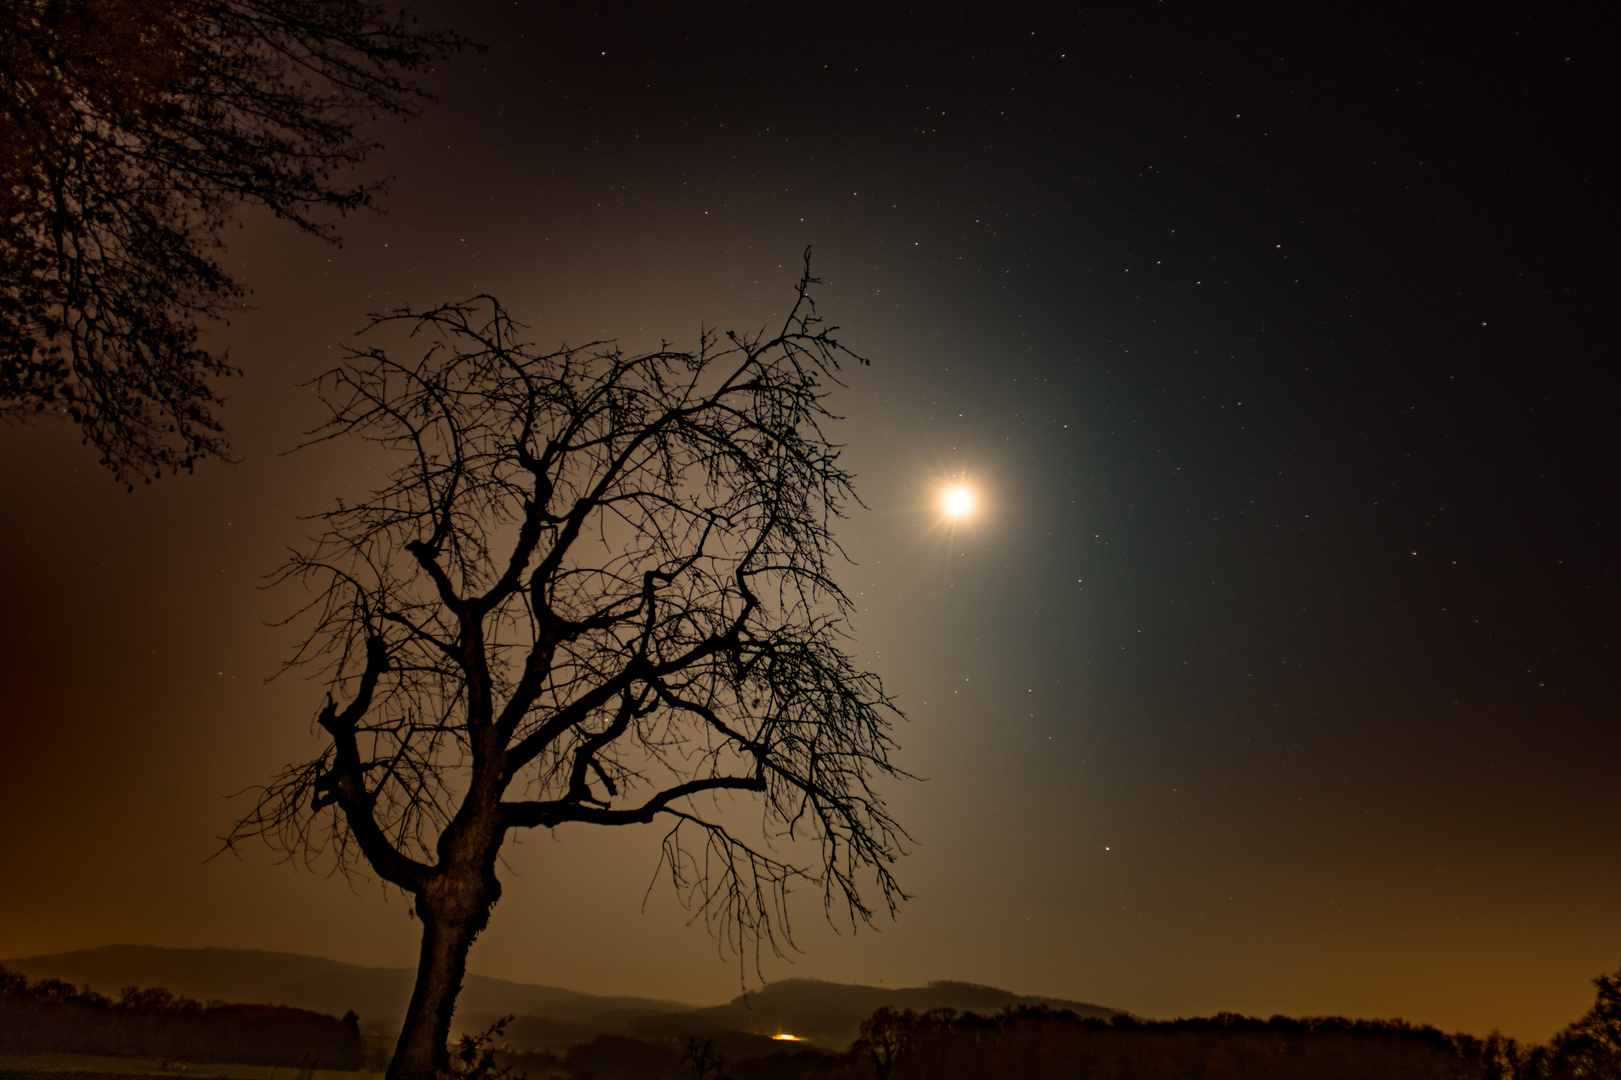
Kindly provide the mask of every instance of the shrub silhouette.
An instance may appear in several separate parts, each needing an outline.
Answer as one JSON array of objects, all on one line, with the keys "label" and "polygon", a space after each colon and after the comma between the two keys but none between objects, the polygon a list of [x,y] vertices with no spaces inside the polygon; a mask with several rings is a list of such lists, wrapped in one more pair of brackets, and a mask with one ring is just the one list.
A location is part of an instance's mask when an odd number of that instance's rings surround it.
[{"label": "shrub silhouette", "polygon": [[942,1011],[921,1016],[882,1009],[869,1020],[850,1058],[869,1077],[892,1080],[995,1080],[1036,1077],[1046,1080],[1409,1080],[1544,1080],[1547,1058],[1498,1035],[1484,1040],[1399,1021],[1348,1020],[1342,1017],[1257,1019],[1233,1014],[1152,1023],[1121,1015],[1110,1022],[1047,1008],[1023,1006],[988,1017]]},{"label": "shrub silhouette", "polygon": [[1596,1003],[1582,1018],[1556,1036],[1551,1049],[1551,1074],[1559,1080],[1621,1080],[1621,969],[1614,974],[1601,975],[1593,981],[1598,990]]},{"label": "shrub silhouette", "polygon": [[307,1010],[282,1006],[211,1003],[206,1005],[159,988],[124,988],[117,1000],[51,978],[33,983],[0,967],[0,1051],[31,1053],[60,1052],[153,1058],[192,1062],[215,1062],[351,1070],[360,1068],[365,1055],[356,1017],[352,1022]]}]

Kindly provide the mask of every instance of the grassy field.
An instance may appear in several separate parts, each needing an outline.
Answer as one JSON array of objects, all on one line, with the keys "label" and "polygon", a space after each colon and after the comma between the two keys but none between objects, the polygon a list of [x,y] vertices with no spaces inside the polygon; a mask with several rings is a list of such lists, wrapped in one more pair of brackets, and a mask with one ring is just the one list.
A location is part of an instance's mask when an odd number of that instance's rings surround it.
[{"label": "grassy field", "polygon": [[[58,1053],[44,1054],[0,1053],[0,1080],[147,1080],[157,1076],[173,1080],[355,1080],[378,1080],[394,1040],[371,1038],[366,1042],[378,1044],[371,1055],[378,1064],[378,1071],[303,1070],[287,1066],[275,1067],[224,1063],[202,1064],[131,1058]],[[537,1080],[566,1075],[547,1055],[502,1055],[500,1064],[513,1066],[513,1077]]]},{"label": "grassy field", "polygon": [[287,1066],[275,1067],[224,1063],[208,1064],[167,1062],[159,1060],[57,1053],[41,1054],[0,1053],[0,1080],[64,1080],[64,1074],[71,1074],[77,1080],[111,1080],[130,1077],[198,1078],[202,1080],[377,1080],[376,1073],[327,1070],[303,1070]]}]

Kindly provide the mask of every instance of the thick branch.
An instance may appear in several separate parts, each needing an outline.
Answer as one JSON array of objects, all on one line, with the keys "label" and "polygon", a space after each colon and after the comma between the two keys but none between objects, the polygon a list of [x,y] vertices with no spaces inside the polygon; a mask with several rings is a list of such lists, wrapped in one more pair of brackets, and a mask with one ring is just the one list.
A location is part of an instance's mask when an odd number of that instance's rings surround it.
[{"label": "thick branch", "polygon": [[406,856],[386,836],[373,817],[374,793],[368,790],[356,738],[356,726],[369,710],[379,679],[388,668],[387,648],[381,637],[371,637],[367,644],[367,660],[355,698],[340,712],[330,697],[317,720],[333,739],[335,751],[333,766],[317,781],[314,810],[334,803],[341,809],[363,853],[385,880],[413,892],[419,890],[430,868]]},{"label": "thick branch", "polygon": [[660,793],[638,807],[618,809],[588,805],[565,800],[509,802],[502,803],[503,819],[508,827],[554,827],[565,822],[574,821],[605,825],[620,825],[652,822],[658,814],[669,810],[669,804],[676,800],[705,792],[726,790],[760,792],[765,790],[765,782],[757,777],[717,777],[686,782]]},{"label": "thick branch", "polygon": [[448,609],[460,616],[468,611],[470,606],[456,591],[455,587],[437,561],[437,552],[434,546],[422,540],[412,540],[405,545],[405,549],[413,555],[417,562],[433,582],[441,600]]}]

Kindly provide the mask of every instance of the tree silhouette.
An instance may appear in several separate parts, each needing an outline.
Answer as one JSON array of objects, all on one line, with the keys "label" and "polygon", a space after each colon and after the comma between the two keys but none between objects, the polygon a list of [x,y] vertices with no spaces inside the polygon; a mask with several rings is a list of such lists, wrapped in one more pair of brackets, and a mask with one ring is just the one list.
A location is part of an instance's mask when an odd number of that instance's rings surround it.
[{"label": "tree silhouette", "polygon": [[690,1070],[693,1080],[726,1080],[725,1074],[727,1059],[717,1046],[713,1038],[691,1035],[686,1040],[681,1057],[681,1064],[685,1069]]},{"label": "tree silhouette", "polygon": [[1602,974],[1593,980],[1597,991],[1595,1004],[1583,1017],[1556,1035],[1552,1043],[1552,1075],[1560,1079],[1583,1080],[1621,1080],[1621,969],[1614,974]]},{"label": "tree silhouette", "polygon": [[887,1005],[878,1008],[861,1023],[858,1037],[851,1047],[853,1055],[870,1059],[878,1080],[887,1080],[897,1059],[910,1046],[919,1019],[913,1010],[898,1011]]},{"label": "tree silhouette", "polygon": [[[854,491],[823,429],[825,396],[848,352],[815,314],[807,254],[792,311],[774,336],[702,333],[696,351],[627,355],[609,343],[536,354],[493,298],[377,318],[372,328],[406,327],[416,350],[403,360],[383,346],[360,351],[315,383],[333,416],[317,438],[357,437],[399,455],[400,465],[377,493],[323,514],[325,530],[281,572],[312,590],[313,631],[292,663],[323,665],[331,689],[317,721],[332,743],[318,759],[286,769],[226,842],[257,835],[307,859],[328,851],[345,867],[362,857],[385,880],[410,893],[424,927],[418,975],[390,1080],[426,1080],[446,1064],[446,1037],[468,950],[501,892],[495,862],[509,831],[575,822],[609,825],[668,822],[660,868],[738,954],[787,940],[785,888],[796,879],[817,884],[829,917],[872,918],[861,889],[875,885],[891,914],[902,896],[890,872],[905,837],[870,784],[890,773],[892,705],[875,674],[858,670],[842,649],[849,604],[830,567],[841,553],[828,529]],[[746,840],[725,806],[743,794],[763,803],[763,839]]]},{"label": "tree silhouette", "polygon": [[419,31],[410,17],[371,0],[11,0],[0,7],[0,418],[65,417],[77,423],[115,476],[126,483],[192,467],[198,458],[229,454],[212,381],[233,373],[226,355],[199,344],[199,324],[237,309],[244,291],[215,257],[220,231],[240,202],[258,203],[310,233],[333,237],[318,210],[345,212],[370,204],[379,185],[340,182],[334,174],[360,164],[377,146],[358,132],[361,121],[381,115],[413,116],[424,97],[413,77],[463,43],[453,35]]}]

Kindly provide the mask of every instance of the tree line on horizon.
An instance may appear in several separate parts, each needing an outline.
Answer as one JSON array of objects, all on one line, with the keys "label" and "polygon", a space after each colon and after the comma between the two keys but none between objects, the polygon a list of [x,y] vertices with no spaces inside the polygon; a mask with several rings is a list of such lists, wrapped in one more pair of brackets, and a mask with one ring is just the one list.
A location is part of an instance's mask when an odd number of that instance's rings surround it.
[{"label": "tree line on horizon", "polygon": [[[716,1038],[646,1040],[606,1034],[557,1054],[515,1054],[498,1047],[500,1023],[481,1036],[464,1036],[440,1080],[969,1080],[1129,1080],[1594,1080],[1621,1080],[1621,975],[1621,970],[1595,978],[1597,997],[1592,1009],[1545,1044],[1526,1044],[1494,1032],[1483,1038],[1397,1020],[1353,1020],[1337,1017],[1259,1019],[1228,1013],[1202,1018],[1150,1021],[1123,1014],[1107,1020],[1043,1006],[1015,1005],[989,1016],[943,1008],[923,1012],[881,1007],[863,1022],[859,1038],[844,1054],[800,1047],[728,1062]],[[115,999],[53,978],[31,983],[0,965],[0,1052],[64,1053],[360,1071],[367,1060],[356,1014],[337,1017],[285,1006],[203,1003],[159,989],[125,988]]]},{"label": "tree line on horizon", "polygon": [[0,1051],[20,1053],[69,1053],[183,1061],[351,1070],[359,1069],[365,1061],[365,1049],[354,1012],[341,1019],[310,1010],[278,1005],[203,1003],[156,988],[126,987],[114,998],[52,978],[33,982],[0,966]]},{"label": "tree line on horizon", "polygon": [[[990,1017],[941,1008],[921,1013],[882,1006],[863,1022],[860,1037],[846,1054],[799,1048],[729,1063],[716,1052],[715,1040],[695,1038],[658,1044],[623,1036],[603,1035],[562,1055],[491,1055],[484,1073],[527,1073],[531,1080],[563,1075],[575,1080],[1487,1080],[1621,1080],[1621,971],[1594,979],[1598,992],[1593,1008],[1545,1044],[1527,1044],[1495,1032],[1483,1038],[1397,1020],[1354,1020],[1338,1017],[1260,1019],[1227,1013],[1205,1018],[1147,1021],[1123,1014],[1107,1020],[1043,1006],[1011,1006]],[[464,1069],[457,1080],[492,1080]]]}]

